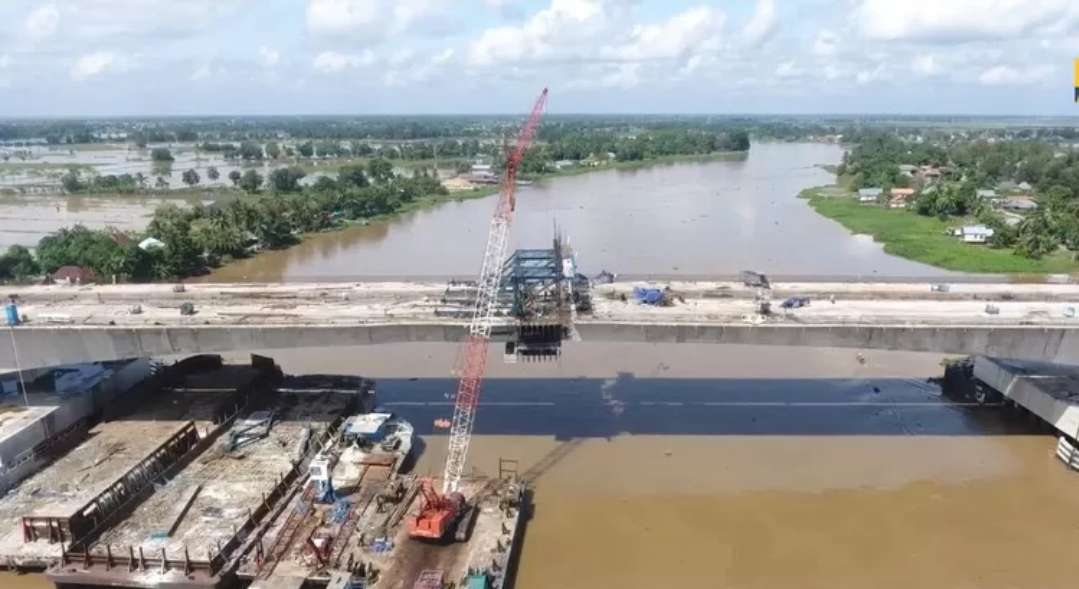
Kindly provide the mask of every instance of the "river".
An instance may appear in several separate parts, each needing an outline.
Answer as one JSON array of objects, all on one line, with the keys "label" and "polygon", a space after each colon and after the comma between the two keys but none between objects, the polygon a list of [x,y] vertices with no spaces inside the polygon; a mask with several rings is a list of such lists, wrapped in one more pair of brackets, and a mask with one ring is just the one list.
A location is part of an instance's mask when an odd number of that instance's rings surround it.
[{"label": "river", "polygon": [[[630,170],[611,170],[551,178],[520,188],[511,247],[549,248],[555,224],[569,237],[584,272],[594,274],[603,269],[628,275],[717,275],[751,269],[778,274],[837,276],[936,276],[944,271],[888,255],[868,236],[853,236],[838,224],[817,214],[797,195],[803,188],[832,182],[835,177],[818,166],[839,163],[843,151],[835,145],[812,143],[757,143],[744,158],[656,165]],[[206,278],[212,281],[344,280],[385,276],[469,276],[477,273],[493,205],[493,197],[446,203],[371,225],[314,235],[292,249],[270,252],[223,267]]]},{"label": "river", "polygon": [[[925,379],[941,375],[939,355],[866,351],[862,363],[852,350],[771,347],[568,343],[558,362],[505,365],[494,349],[470,455],[470,468],[494,475],[499,457],[518,459],[534,490],[534,510],[523,535],[516,589],[697,586],[842,588],[944,586],[960,588],[1065,587],[1074,583],[1068,567],[1079,499],[1075,478],[1053,456],[1055,439],[1039,424],[996,408],[970,407],[948,401]],[[795,196],[801,188],[831,179],[816,164],[836,162],[841,152],[832,146],[800,144],[757,144],[745,160],[673,165],[557,178],[521,190],[515,244],[544,247],[555,221],[569,234],[588,273],[604,268],[629,274],[722,274],[749,267],[775,273],[840,275],[927,276],[938,271],[886,255],[876,245],[815,214]],[[212,277],[222,280],[289,280],[474,273],[486,229],[491,199],[446,204],[374,226],[318,235],[299,246],[224,268]],[[417,472],[440,473],[447,439],[431,425],[451,413],[453,345],[397,344],[348,348],[268,351],[289,373],[358,373],[377,379],[380,402],[414,422],[423,442]]]},{"label": "river", "polygon": [[[767,347],[568,343],[560,362],[503,365],[494,349],[470,455],[470,469],[494,475],[499,457],[516,459],[534,487],[534,511],[525,531],[516,589],[621,587],[629,589],[676,586],[891,588],[930,586],[976,588],[1069,587],[1073,579],[1066,567],[1079,501],[1075,478],[1052,456],[1056,440],[1037,423],[996,408],[967,407],[947,401],[925,378],[940,375],[939,357],[929,354],[867,351],[861,364],[851,350]],[[452,344],[406,344],[385,346],[270,352],[288,372],[359,373],[377,378],[379,401],[414,422],[426,445],[415,469],[423,473],[440,473],[445,455],[445,436],[432,431],[432,420],[450,415]]]}]

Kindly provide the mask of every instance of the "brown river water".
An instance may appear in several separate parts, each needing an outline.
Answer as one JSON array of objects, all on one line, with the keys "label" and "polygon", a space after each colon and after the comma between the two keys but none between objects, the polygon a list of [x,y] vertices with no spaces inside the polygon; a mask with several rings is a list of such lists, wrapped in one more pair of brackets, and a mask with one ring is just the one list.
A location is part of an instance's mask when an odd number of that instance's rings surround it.
[{"label": "brown river water", "polygon": [[[864,276],[930,276],[944,273],[925,265],[887,255],[868,236],[853,236],[836,223],[816,214],[797,194],[806,187],[830,183],[835,178],[818,165],[839,163],[843,150],[833,145],[810,143],[755,143],[747,157],[727,160],[656,165],[632,170],[612,170],[548,179],[519,189],[511,247],[549,248],[556,223],[574,246],[580,267],[590,275],[604,269],[621,274],[684,275],[730,274],[748,268],[779,274]],[[205,280],[225,282],[261,281],[344,280],[384,276],[470,276],[478,273],[494,200],[490,197],[447,203],[403,215],[395,219],[312,236],[293,248],[270,252],[219,269]]]},{"label": "brown river water", "polygon": [[[852,350],[723,346],[568,343],[559,362],[504,365],[494,350],[471,450],[471,469],[494,475],[499,457],[515,459],[534,490],[532,515],[525,528],[515,586],[519,589],[620,587],[628,589],[680,586],[759,588],[1064,587],[1074,584],[1067,564],[1079,522],[1079,479],[1053,458],[1055,439],[1037,422],[999,408],[972,407],[947,400],[925,379],[941,375],[939,355],[866,351],[863,365]],[[878,245],[818,216],[794,196],[801,188],[830,180],[815,164],[839,161],[839,149],[822,145],[756,144],[746,160],[674,165],[560,178],[522,189],[514,243],[531,247],[546,247],[555,221],[570,235],[586,273],[607,269],[628,274],[725,274],[749,267],[775,273],[862,276],[929,276],[938,271],[884,254]],[[217,271],[217,280],[298,280],[380,276],[473,274],[477,266],[492,200],[476,199],[412,213],[397,221],[316,236],[293,249],[267,254]],[[417,472],[440,473],[445,455],[445,436],[431,425],[452,411],[454,345],[400,344],[374,347],[266,351],[291,373],[351,373],[377,378],[380,401],[414,423],[420,436]],[[39,588],[39,577],[0,577],[0,587]]]},{"label": "brown river water", "polygon": [[[736,587],[1065,587],[1073,581],[1066,563],[1079,519],[1079,480],[1052,456],[1056,440],[1032,420],[998,408],[971,407],[945,400],[925,379],[941,373],[938,355],[867,351],[862,365],[851,350],[730,346],[613,344],[568,344],[559,363],[507,365],[493,352],[470,455],[474,471],[495,474],[499,457],[519,459],[521,472],[534,484],[534,510],[524,534],[516,580],[517,589],[622,587],[630,589],[677,586]],[[270,352],[287,372],[359,373],[377,378],[380,403],[413,421],[425,444],[415,470],[440,473],[445,453],[445,436],[432,431],[432,420],[449,415],[454,381],[446,376],[456,349],[446,343]]]}]

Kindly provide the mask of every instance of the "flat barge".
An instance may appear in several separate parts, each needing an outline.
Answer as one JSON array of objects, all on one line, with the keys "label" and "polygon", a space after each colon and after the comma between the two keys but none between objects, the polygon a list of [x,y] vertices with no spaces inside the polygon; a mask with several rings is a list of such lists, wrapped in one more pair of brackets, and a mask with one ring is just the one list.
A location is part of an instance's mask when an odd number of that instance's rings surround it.
[{"label": "flat barge", "polygon": [[134,393],[106,407],[82,436],[0,498],[0,569],[42,573],[58,587],[225,588],[250,586],[257,589],[505,587],[525,508],[523,487],[513,475],[462,480],[469,508],[451,537],[436,543],[409,538],[406,522],[422,509],[421,478],[406,473],[412,449],[412,426],[401,417],[376,411],[372,380],[334,375],[285,376],[269,358],[253,357],[251,365],[228,365],[216,356],[198,356],[156,369]]}]

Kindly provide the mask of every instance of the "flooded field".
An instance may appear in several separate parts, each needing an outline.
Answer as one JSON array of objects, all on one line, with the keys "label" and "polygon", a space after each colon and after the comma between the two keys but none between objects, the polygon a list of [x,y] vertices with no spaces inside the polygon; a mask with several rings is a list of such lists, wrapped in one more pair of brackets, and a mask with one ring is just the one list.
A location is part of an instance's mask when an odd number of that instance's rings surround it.
[{"label": "flooded field", "polygon": [[[235,160],[227,160],[219,155],[197,152],[192,144],[173,144],[167,146],[175,160],[168,164],[152,162],[150,148],[139,149],[129,144],[94,144],[77,146],[40,146],[12,149],[13,154],[29,151],[29,158],[11,157],[0,165],[0,188],[39,190],[60,192],[60,177],[70,169],[74,168],[85,174],[94,173],[101,175],[144,174],[149,180],[149,185],[153,187],[158,177],[163,178],[170,188],[186,187],[182,180],[182,172],[194,168],[201,176],[200,187],[229,186],[228,173],[233,170],[255,169],[264,175],[272,168],[268,163],[242,163]],[[219,170],[220,178],[212,181],[205,172],[212,166]]]},{"label": "flooded field", "polygon": [[[321,161],[316,159],[300,161],[287,159],[254,161],[227,159],[217,153],[195,150],[195,144],[184,143],[150,146],[168,148],[174,159],[171,163],[154,162],[151,157],[151,147],[141,149],[129,144],[100,144],[65,146],[40,146],[9,148],[0,147],[0,158],[6,155],[7,159],[0,162],[0,190],[21,193],[62,193],[60,178],[72,168],[84,175],[96,174],[101,175],[143,174],[147,179],[147,187],[158,188],[157,179],[161,178],[168,189],[186,188],[182,178],[183,171],[195,169],[201,178],[198,186],[210,188],[232,186],[228,176],[229,172],[253,169],[265,177],[274,169],[300,163],[308,170],[308,175],[299,182],[304,185],[313,184],[321,176],[336,176],[336,168],[349,162],[344,159]],[[216,168],[220,174],[217,180],[209,178],[208,171],[210,167]],[[397,173],[409,173],[408,169],[396,168]]]},{"label": "flooded field", "polygon": [[[730,346],[569,344],[559,363],[503,365],[492,353],[491,377],[484,391],[471,453],[471,468],[492,474],[500,457],[519,459],[521,474],[534,483],[534,512],[525,534],[516,586],[520,589],[622,587],[633,589],[677,585],[756,587],[1065,587],[1072,582],[1065,563],[1079,503],[1078,480],[1052,457],[1055,441],[1039,424],[997,409],[966,406],[948,401],[925,378],[940,375],[939,358],[928,354],[867,352],[864,366],[850,350]],[[445,452],[445,437],[432,431],[432,420],[449,415],[454,381],[446,376],[455,354],[453,345],[409,344],[347,349],[278,351],[273,354],[288,372],[354,372],[378,378],[380,402],[414,422],[426,445],[416,468],[422,472],[440,472]]]},{"label": "flooded field", "polygon": [[[549,179],[519,189],[511,247],[549,247],[555,225],[567,235],[578,254],[581,267],[593,275],[603,269],[624,274],[701,275],[731,274],[747,268],[782,274],[930,276],[943,274],[940,270],[885,254],[869,236],[851,236],[843,227],[815,213],[797,194],[804,188],[831,182],[834,178],[817,165],[839,162],[842,149],[833,145],[805,143],[756,143],[745,159],[656,165],[634,170],[612,170]],[[493,203],[492,197],[444,204],[406,214],[393,220],[312,236],[294,248],[271,252],[221,268],[206,278],[212,281],[344,280],[376,276],[471,276],[477,273]]]},{"label": "flooded field", "polygon": [[[73,196],[0,195],[0,250],[14,244],[35,247],[41,238],[62,228],[80,224],[97,229],[111,227],[121,231],[142,230],[149,222],[156,207],[165,201],[158,198],[141,198]],[[172,200],[183,206],[189,200]]]}]

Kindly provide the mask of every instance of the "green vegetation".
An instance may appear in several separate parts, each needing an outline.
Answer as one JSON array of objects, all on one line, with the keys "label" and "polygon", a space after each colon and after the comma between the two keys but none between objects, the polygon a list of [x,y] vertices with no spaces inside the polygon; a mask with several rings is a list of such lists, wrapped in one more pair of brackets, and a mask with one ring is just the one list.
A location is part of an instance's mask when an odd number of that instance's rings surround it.
[{"label": "green vegetation", "polygon": [[174,158],[169,149],[162,147],[152,149],[151,154],[151,159],[155,162],[172,162]]},{"label": "green vegetation", "polygon": [[863,205],[843,190],[832,187],[820,187],[804,190],[802,195],[817,212],[838,222],[854,233],[871,235],[876,242],[884,243],[884,252],[951,270],[981,273],[1066,273],[1079,271],[1079,265],[1069,253],[1057,252],[1036,260],[1024,257],[1007,248],[993,248],[963,243],[950,234],[949,230],[961,220],[943,220],[938,217],[919,215],[907,210]]},{"label": "green vegetation", "polygon": [[[951,220],[952,224],[978,222],[994,230],[988,244],[1012,256],[1030,260],[1027,268],[992,270],[988,267],[1014,268],[1017,264],[989,254],[969,254],[964,257],[983,271],[1025,271],[1038,266],[1073,267],[1079,247],[1079,150],[1032,141],[973,141],[951,140],[933,142],[906,139],[878,133],[863,134],[836,171],[842,185],[848,188],[878,187],[888,190],[895,187],[913,187],[919,191],[910,209],[918,215],[937,218],[943,224]],[[1007,223],[1005,215],[998,207],[1008,192],[1023,193],[1023,199],[1037,198],[1035,210],[1025,210],[1017,225]],[[925,261],[927,252],[915,248],[897,246],[896,253]],[[985,248],[957,244],[960,250]],[[896,211],[894,216],[910,215],[905,211]],[[1044,257],[1048,264],[1034,263]],[[1059,260],[1074,260],[1064,265]]]},{"label": "green vegetation", "polygon": [[5,280],[22,280],[36,275],[40,272],[40,268],[30,251],[26,247],[18,245],[13,245],[8,248],[7,252],[0,256],[0,279]]},{"label": "green vegetation", "polygon": [[[66,265],[86,266],[100,276],[137,280],[170,279],[198,274],[229,259],[248,255],[260,249],[286,247],[296,242],[303,233],[324,230],[353,221],[387,216],[447,197],[448,193],[438,180],[425,172],[418,172],[409,178],[394,175],[392,164],[385,160],[372,160],[366,169],[349,171],[336,179],[326,178],[313,188],[302,188],[298,183],[305,173],[295,167],[274,170],[264,187],[262,175],[248,169],[237,182],[250,196],[233,199],[226,204],[185,208],[170,204],[159,206],[145,232],[97,231],[78,225],[45,237],[38,244],[36,264],[46,273]],[[138,244],[149,236],[163,245],[140,248]],[[28,262],[21,259],[9,266],[24,269],[35,259]]]},{"label": "green vegetation", "polygon": [[65,191],[72,194],[81,193],[106,193],[131,194],[147,188],[148,184],[148,177],[141,173],[133,174],[110,175],[92,175],[84,176],[79,168],[72,168],[60,178],[61,184]]},{"label": "green vegetation", "polygon": [[[97,175],[91,170],[70,167],[60,180],[67,193],[128,194],[151,190],[168,191],[174,151],[160,143],[178,141],[194,144],[196,151],[251,163],[271,160],[278,162],[266,175],[253,168],[228,172],[231,196],[212,205],[183,208],[167,203],[158,208],[145,232],[96,231],[77,225],[41,239],[35,262],[44,273],[65,265],[85,266],[100,276],[131,280],[158,280],[195,275],[228,260],[268,248],[289,247],[305,233],[386,217],[450,199],[475,198],[496,192],[496,185],[450,195],[428,166],[449,164],[465,174],[477,160],[493,162],[496,175],[504,158],[505,140],[520,124],[519,117],[468,117],[417,119],[391,117],[350,120],[255,119],[226,124],[166,120],[153,122],[112,121],[106,126],[111,132],[126,129],[133,148],[151,147],[152,174]],[[750,135],[744,126],[704,119],[616,119],[562,120],[543,127],[521,165],[522,176],[541,177],[688,159],[722,157],[749,149]],[[97,121],[58,129],[46,125],[41,127],[50,143],[89,142],[97,135]],[[204,177],[216,181],[222,174],[215,168],[183,170],[181,193],[195,194]],[[320,176],[313,186],[301,186],[301,180],[317,169]],[[34,125],[18,123],[15,135],[24,136]],[[148,237],[155,238],[146,248],[137,247]],[[409,178],[397,174],[400,169],[410,170]],[[0,126],[0,137],[12,129]],[[331,170],[337,177],[322,176]]]}]

